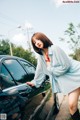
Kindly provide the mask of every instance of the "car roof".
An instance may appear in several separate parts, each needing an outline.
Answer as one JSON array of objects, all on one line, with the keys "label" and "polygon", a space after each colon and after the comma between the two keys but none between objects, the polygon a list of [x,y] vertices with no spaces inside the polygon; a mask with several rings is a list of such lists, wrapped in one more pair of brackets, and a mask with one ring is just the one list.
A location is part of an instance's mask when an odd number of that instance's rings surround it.
[{"label": "car roof", "polygon": [[31,64],[35,67],[34,65],[27,60],[23,58],[15,56],[5,55],[0,55],[0,61],[4,60],[2,59],[10,58],[22,60],[26,61],[30,64]]},{"label": "car roof", "polygon": [[0,55],[0,61],[2,61],[2,60],[11,58],[15,59],[22,60],[26,61],[31,64],[30,62],[23,58],[15,56],[5,55]]},{"label": "car roof", "polygon": [[[3,59],[3,58],[16,58],[16,59],[24,59],[16,56],[10,56],[10,55],[0,55],[0,59]],[[25,59],[24,60],[25,60]]]}]

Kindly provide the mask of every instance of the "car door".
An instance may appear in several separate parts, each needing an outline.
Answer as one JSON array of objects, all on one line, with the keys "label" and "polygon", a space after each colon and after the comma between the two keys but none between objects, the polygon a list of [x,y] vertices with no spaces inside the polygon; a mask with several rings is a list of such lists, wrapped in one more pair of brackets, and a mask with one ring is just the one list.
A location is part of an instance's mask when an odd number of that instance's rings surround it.
[{"label": "car door", "polygon": [[[33,91],[30,95],[30,97],[36,95],[40,93],[42,93],[48,89],[50,88],[50,83],[48,82],[48,78],[50,77],[46,76],[44,81],[40,87],[38,88],[33,87]],[[22,63],[26,70],[29,76],[29,80],[31,81],[34,77],[36,69],[33,65],[26,61],[22,60],[19,61]]]},{"label": "car door", "polygon": [[[27,73],[22,66],[17,60],[18,59],[7,58],[9,59],[5,59],[2,61],[1,70],[1,74],[3,74],[7,80],[7,82],[5,82],[9,85],[7,86],[5,83],[5,87],[9,87],[13,85],[17,85],[19,83],[25,83],[26,82],[28,78],[28,74]],[[12,83],[14,84],[11,84]]]},{"label": "car door", "polygon": [[[28,81],[31,81],[34,77],[35,71],[35,67],[31,64],[30,63],[25,61],[25,60],[16,59],[10,58],[6,58],[8,59],[4,59],[2,62],[1,69],[1,75],[2,73],[5,77],[6,75],[7,80],[4,79],[3,84],[4,87],[7,88],[11,86],[13,86],[19,84],[24,83]],[[38,88],[33,87],[35,88],[33,88],[31,94],[29,95],[31,96],[29,97],[34,96],[42,92],[43,92],[49,88],[49,84],[45,84],[47,83],[45,82]],[[5,82],[4,81],[6,81],[6,85]]]}]

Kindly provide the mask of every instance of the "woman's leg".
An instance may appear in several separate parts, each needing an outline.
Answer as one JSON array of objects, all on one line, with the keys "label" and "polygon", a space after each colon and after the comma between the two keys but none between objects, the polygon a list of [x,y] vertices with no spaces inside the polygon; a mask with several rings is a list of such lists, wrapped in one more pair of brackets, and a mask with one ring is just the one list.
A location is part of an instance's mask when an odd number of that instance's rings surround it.
[{"label": "woman's leg", "polygon": [[[75,90],[68,94],[70,95],[68,95],[69,101],[69,107],[70,113],[73,119],[74,120],[80,120],[80,118],[78,108],[78,101],[80,93],[80,88],[79,88]],[[76,119],[76,117],[77,117],[77,118]]]}]

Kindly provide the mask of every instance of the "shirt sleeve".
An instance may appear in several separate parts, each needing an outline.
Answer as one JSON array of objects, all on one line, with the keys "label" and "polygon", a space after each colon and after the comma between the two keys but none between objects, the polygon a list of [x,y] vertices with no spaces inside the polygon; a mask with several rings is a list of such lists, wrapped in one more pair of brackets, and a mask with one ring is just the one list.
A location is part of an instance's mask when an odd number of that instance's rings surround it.
[{"label": "shirt sleeve", "polygon": [[[68,57],[62,49],[57,46],[53,48],[53,53],[54,57],[52,58],[56,57],[55,61],[56,59],[56,64],[52,65],[47,68],[49,72],[55,76],[59,76],[64,74],[69,70],[70,66],[70,61]],[[54,58],[53,61],[54,63]]]},{"label": "shirt sleeve", "polygon": [[38,58],[36,71],[35,74],[34,78],[31,82],[36,86],[34,87],[38,87],[36,88],[40,87],[40,86],[44,80],[45,78],[45,74],[43,72],[42,59],[41,61],[40,55]]}]

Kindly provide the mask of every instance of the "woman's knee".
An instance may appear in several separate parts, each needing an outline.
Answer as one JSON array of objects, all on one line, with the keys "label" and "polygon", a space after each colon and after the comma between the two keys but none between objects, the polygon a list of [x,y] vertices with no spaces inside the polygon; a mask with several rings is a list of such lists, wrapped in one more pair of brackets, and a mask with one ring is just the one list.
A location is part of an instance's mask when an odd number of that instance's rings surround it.
[{"label": "woman's knee", "polygon": [[69,103],[69,109],[73,111],[77,111],[76,110],[78,106],[77,100],[75,103],[75,100],[70,100]]},{"label": "woman's knee", "polygon": [[80,91],[79,92],[80,89],[79,88],[70,93],[68,97],[69,97],[69,108],[72,112],[73,111],[77,110],[78,104],[79,93]]}]

